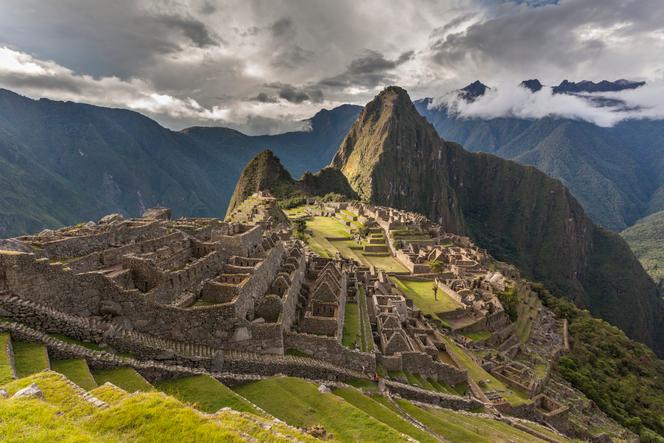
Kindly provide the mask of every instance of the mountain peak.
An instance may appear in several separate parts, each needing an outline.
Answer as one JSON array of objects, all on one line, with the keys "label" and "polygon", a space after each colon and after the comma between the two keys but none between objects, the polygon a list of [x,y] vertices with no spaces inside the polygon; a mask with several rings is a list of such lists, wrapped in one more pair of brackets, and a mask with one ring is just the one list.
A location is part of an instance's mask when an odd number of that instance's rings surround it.
[{"label": "mountain peak", "polygon": [[570,94],[586,92],[588,93],[597,92],[612,92],[630,89],[635,89],[645,85],[646,82],[642,81],[632,81],[624,79],[620,79],[612,82],[611,81],[603,80],[599,82],[596,82],[585,80],[577,82],[572,82],[565,79],[557,86],[553,87],[553,93],[572,93]]},{"label": "mountain peak", "polygon": [[543,88],[543,86],[541,82],[537,79],[528,79],[530,80],[521,81],[520,86],[530,90],[532,93],[537,92]]},{"label": "mountain peak", "polygon": [[487,89],[491,89],[490,88],[478,80],[477,80],[462,88],[459,92],[459,97],[466,101],[471,102],[484,95]]},{"label": "mountain peak", "polygon": [[280,190],[290,188],[294,185],[294,180],[278,158],[272,151],[268,149],[257,154],[247,165],[242,172],[240,177],[237,183],[227,211],[227,215],[231,214],[241,203],[254,193],[265,190]]}]

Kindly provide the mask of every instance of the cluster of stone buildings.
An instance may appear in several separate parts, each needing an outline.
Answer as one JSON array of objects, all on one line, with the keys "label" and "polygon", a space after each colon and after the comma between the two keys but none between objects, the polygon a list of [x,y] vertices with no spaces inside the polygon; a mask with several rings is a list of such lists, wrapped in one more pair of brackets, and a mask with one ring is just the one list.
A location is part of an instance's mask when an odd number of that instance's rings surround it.
[{"label": "cluster of stone buildings", "polygon": [[[258,375],[280,373],[317,378],[349,379],[371,375],[380,369],[416,375],[450,386],[472,383],[463,365],[443,361],[439,355],[448,351],[440,329],[445,322],[458,345],[473,349],[496,349],[500,352],[481,362],[493,375],[515,389],[526,392],[533,400],[528,413],[552,423],[564,422],[565,406],[544,388],[544,381],[534,376],[532,367],[513,361],[514,356],[528,347],[519,339],[497,296],[515,275],[513,269],[492,262],[489,256],[466,238],[450,234],[418,214],[356,203],[327,203],[316,206],[315,213],[339,218],[352,234],[358,223],[383,242],[368,243],[402,263],[410,272],[399,276],[429,282],[458,304],[458,308],[428,317],[397,287],[386,272],[345,259],[324,259],[312,253],[302,242],[293,238],[270,195],[255,195],[255,205],[242,205],[240,211],[224,221],[211,218],[171,219],[168,209],[150,209],[140,218],[126,219],[116,213],[93,223],[13,239],[0,246],[0,315],[18,323],[4,327],[23,338],[51,341],[48,334],[62,334],[80,341],[97,343],[109,349],[104,355],[52,345],[68,356],[82,351],[82,357],[96,359],[97,366],[127,364],[172,376],[197,371],[209,371],[222,379],[227,372]],[[350,349],[341,344],[348,303],[365,305],[369,350]],[[393,382],[393,390],[438,404],[451,402],[463,410],[477,405],[476,400],[456,399]],[[532,339],[548,343],[558,352],[556,326],[543,314]],[[486,330],[491,334],[482,344],[472,343],[463,334]],[[115,352],[130,353],[135,359],[116,359]],[[442,263],[442,270],[431,270],[433,261]]]}]

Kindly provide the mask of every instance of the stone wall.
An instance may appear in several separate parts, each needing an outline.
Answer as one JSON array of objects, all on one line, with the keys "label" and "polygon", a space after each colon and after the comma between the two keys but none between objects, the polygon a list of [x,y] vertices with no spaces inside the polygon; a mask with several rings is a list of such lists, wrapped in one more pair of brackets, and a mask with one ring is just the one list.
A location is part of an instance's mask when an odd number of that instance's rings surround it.
[{"label": "stone wall", "polygon": [[375,354],[351,350],[341,345],[335,338],[301,333],[284,333],[284,345],[286,350],[294,350],[319,359],[341,366],[367,373],[373,373],[376,369],[376,359]]}]

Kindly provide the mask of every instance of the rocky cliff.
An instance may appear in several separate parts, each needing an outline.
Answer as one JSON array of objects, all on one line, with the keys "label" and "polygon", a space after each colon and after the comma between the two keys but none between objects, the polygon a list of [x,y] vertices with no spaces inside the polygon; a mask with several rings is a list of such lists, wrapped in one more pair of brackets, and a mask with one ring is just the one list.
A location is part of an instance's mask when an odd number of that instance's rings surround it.
[{"label": "rocky cliff", "polygon": [[278,157],[270,150],[265,150],[256,155],[245,167],[237,183],[227,210],[227,217],[244,201],[255,192],[267,190],[278,199],[286,199],[295,197],[320,196],[330,193],[336,193],[351,198],[356,196],[342,173],[337,169],[328,167],[314,174],[306,172],[300,180],[294,180],[290,174],[285,168]]},{"label": "rocky cliff", "polygon": [[459,145],[441,140],[435,130],[416,110],[406,91],[397,87],[388,87],[365,107],[339,148],[332,165],[340,169],[362,199],[379,204],[419,212],[447,227],[449,231],[468,234],[498,258],[515,264],[530,278],[541,281],[557,294],[566,296],[623,329],[629,335],[650,345],[660,354],[664,353],[663,317],[664,309],[655,286],[621,238],[594,225],[580,205],[562,184],[534,168],[525,166],[490,155],[465,152]]}]

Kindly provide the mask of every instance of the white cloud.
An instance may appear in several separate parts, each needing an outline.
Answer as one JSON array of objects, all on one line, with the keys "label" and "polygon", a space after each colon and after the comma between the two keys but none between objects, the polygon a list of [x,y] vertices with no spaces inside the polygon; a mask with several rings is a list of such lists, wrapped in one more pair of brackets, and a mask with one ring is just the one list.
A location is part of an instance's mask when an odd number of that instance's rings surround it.
[{"label": "white cloud", "polygon": [[[485,94],[472,102],[461,101],[455,91],[433,100],[431,107],[447,106],[451,111],[462,117],[487,119],[503,117],[513,117],[527,119],[538,119],[546,117],[557,117],[588,121],[602,127],[609,127],[628,119],[664,119],[664,81],[655,81],[636,89],[614,92],[596,93],[580,95],[554,94],[551,87],[546,86],[534,93],[523,87],[510,83],[502,83],[487,90]],[[617,101],[609,105],[601,106],[591,99],[606,98]]]}]

